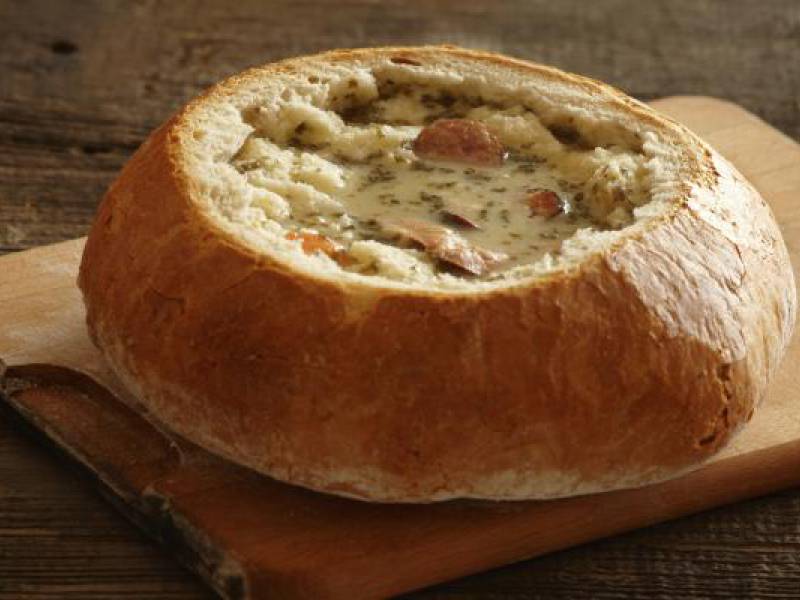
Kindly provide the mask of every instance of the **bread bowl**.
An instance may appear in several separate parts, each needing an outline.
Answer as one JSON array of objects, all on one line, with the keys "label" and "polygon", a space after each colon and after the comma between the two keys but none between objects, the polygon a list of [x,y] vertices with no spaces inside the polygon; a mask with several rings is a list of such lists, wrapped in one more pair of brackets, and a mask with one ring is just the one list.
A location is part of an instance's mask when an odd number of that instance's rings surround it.
[{"label": "bread bowl", "polygon": [[712,457],[751,417],[785,349],[795,320],[796,294],[786,249],[768,205],[732,166],[686,129],[605,84],[520,60],[450,47],[341,50],[267,65],[227,79],[187,105],[149,137],[107,192],[88,238],[79,276],[90,333],[114,371],[155,419],[192,441],[225,458],[292,484],[370,501],[425,502],[462,498],[505,500],[550,498],[643,485],[678,475]]}]

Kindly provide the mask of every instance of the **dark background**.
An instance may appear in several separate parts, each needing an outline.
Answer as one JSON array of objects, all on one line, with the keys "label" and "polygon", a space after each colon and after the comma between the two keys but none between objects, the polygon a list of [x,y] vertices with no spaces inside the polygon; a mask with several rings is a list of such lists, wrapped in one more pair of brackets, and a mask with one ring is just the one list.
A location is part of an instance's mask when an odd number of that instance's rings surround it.
[{"label": "dark background", "polygon": [[[674,94],[704,94],[736,101],[796,139],[800,138],[800,1],[621,1],[360,1],[186,2],[148,1],[17,2],[0,0],[0,254],[83,235],[107,184],[148,133],[195,93],[221,78],[249,66],[292,55],[328,48],[386,44],[452,43],[508,53],[600,78],[643,100]],[[800,489],[688,518],[443,585],[418,595],[427,598],[800,598]],[[62,466],[0,419],[0,598],[207,598],[200,584],[94,495],[88,485],[64,471]]]}]

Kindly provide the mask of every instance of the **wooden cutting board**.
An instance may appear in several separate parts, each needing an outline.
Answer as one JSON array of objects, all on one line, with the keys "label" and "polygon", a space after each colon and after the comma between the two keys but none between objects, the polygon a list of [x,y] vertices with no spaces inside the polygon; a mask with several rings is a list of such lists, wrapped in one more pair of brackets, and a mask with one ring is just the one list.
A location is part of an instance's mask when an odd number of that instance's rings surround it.
[{"label": "wooden cutting board", "polygon": [[[2,380],[6,401],[0,404],[11,417],[95,480],[98,488],[126,515],[170,548],[226,598],[356,598],[388,596],[716,506],[800,484],[800,336],[796,336],[766,401],[749,426],[724,453],[703,468],[682,478],[646,488],[544,502],[497,503],[462,501],[420,506],[376,505],[327,496],[281,484],[225,462],[158,429],[142,417],[89,342],[84,327],[82,305],[74,282],[83,242],[76,240],[0,258],[0,357],[9,365]],[[796,268],[800,263],[800,146],[743,109],[724,101],[700,97],[676,97],[655,102],[656,107],[695,130],[740,168],[772,205],[786,238]]]}]

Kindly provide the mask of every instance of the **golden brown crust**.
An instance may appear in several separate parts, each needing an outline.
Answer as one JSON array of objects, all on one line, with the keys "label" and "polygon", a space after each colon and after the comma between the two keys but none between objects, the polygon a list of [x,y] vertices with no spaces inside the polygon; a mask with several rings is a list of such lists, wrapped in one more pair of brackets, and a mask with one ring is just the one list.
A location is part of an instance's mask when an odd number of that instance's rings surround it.
[{"label": "golden brown crust", "polygon": [[[430,501],[453,497],[543,498],[649,483],[693,467],[717,451],[750,416],[783,352],[794,322],[795,292],[786,249],[767,205],[734,169],[684,129],[615,91],[631,115],[704,150],[705,158],[686,183],[686,197],[668,217],[654,222],[647,232],[585,262],[579,270],[526,285],[469,295],[361,288],[303,276],[267,256],[258,254],[215,226],[193,201],[191,181],[181,165],[181,138],[194,107],[216,94],[231,94],[243,80],[294,67],[291,61],[249,71],[206,93],[157,130],[131,160],[104,199],[86,245],[79,281],[87,305],[89,330],[113,367],[157,417],[190,439],[233,460],[283,480],[326,491],[379,501]],[[541,66],[488,54],[443,47],[333,52],[324,57],[332,61],[349,61],[365,52],[391,52],[413,61],[451,53],[594,89],[607,86]],[[725,218],[754,225],[734,235],[716,222]],[[350,307],[367,297],[369,309],[354,314]]]}]

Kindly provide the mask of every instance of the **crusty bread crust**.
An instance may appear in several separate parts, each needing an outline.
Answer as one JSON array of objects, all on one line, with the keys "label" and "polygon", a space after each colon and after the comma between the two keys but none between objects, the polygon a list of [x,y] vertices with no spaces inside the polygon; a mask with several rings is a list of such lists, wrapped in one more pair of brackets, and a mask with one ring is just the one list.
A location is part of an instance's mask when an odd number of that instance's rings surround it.
[{"label": "crusty bread crust", "polygon": [[[647,484],[692,469],[719,450],[750,417],[783,353],[795,321],[795,287],[786,249],[768,205],[734,168],[684,128],[605,85],[553,69],[486,53],[438,47],[341,51],[268,65],[229,79],[195,100],[151,135],[109,189],[90,233],[79,275],[90,332],[114,370],[157,418],[188,439],[234,461],[293,484],[373,501],[425,502],[458,497],[497,499],[549,498]],[[305,61],[345,62],[378,54],[428,61],[455,57],[610,94],[622,111],[676,141],[700,150],[673,210],[609,250],[588,258],[576,269],[527,283],[473,294],[427,292],[345,284],[296,272],[278,259],[252,249],[216,225],[198,206],[192,178],[183,167],[184,137],[192,135],[195,109],[235,91],[245,82],[298,68]]]}]

